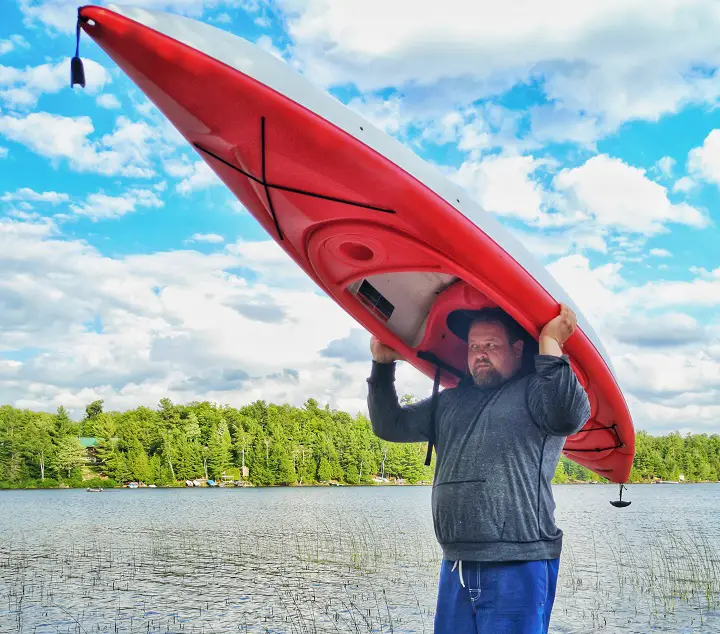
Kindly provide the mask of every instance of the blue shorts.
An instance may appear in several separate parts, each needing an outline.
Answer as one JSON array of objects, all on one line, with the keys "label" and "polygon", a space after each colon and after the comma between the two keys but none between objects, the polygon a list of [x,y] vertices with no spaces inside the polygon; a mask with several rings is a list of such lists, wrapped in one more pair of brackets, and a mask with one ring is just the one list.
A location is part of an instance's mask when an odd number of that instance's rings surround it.
[{"label": "blue shorts", "polygon": [[434,634],[547,634],[555,593],[560,559],[549,560],[506,562],[443,561],[441,566]]}]

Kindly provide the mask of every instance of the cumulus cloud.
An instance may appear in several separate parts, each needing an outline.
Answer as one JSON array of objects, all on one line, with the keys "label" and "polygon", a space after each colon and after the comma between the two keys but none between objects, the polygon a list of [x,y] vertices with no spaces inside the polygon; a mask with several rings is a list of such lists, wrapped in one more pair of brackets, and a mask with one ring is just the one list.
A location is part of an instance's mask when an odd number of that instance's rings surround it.
[{"label": "cumulus cloud", "polygon": [[690,151],[688,158],[688,168],[690,172],[698,178],[720,186],[720,129],[716,129],[711,131],[705,139],[702,146],[695,148]]},{"label": "cumulus cloud", "polygon": [[216,244],[224,242],[223,236],[216,234],[211,233],[207,234],[199,233],[195,233],[186,241],[187,243],[196,242],[207,243],[212,244]]},{"label": "cumulus cloud", "polygon": [[642,314],[638,316],[628,325],[617,331],[617,337],[620,342],[633,344],[643,348],[649,348],[655,350],[663,348],[670,348],[699,343],[706,341],[708,334],[705,329],[697,320],[686,314],[670,312],[659,317],[648,317]]},{"label": "cumulus cloud", "polygon": [[51,191],[45,192],[37,192],[29,188],[22,188],[14,192],[8,192],[0,196],[0,201],[5,202],[45,202],[55,206],[69,201],[68,194]]},{"label": "cumulus cloud", "polygon": [[256,241],[256,242],[240,240],[227,246],[229,252],[239,257],[247,264],[263,283],[276,288],[287,288],[316,290],[317,286],[294,262],[286,252],[274,240]]},{"label": "cumulus cloud", "polygon": [[144,189],[133,189],[120,196],[112,196],[101,192],[90,194],[82,205],[73,204],[69,207],[76,215],[88,217],[94,221],[120,218],[125,215],[136,211],[138,207],[155,208],[162,207],[164,203],[153,191]]},{"label": "cumulus cloud", "polygon": [[527,4],[520,13],[511,5],[502,6],[490,1],[451,0],[417,10],[412,0],[397,0],[390,10],[383,0],[351,0],[341,3],[324,0],[281,0],[296,59],[308,75],[323,85],[355,84],[365,93],[398,86],[408,90],[428,85],[448,99],[466,103],[504,92],[517,83],[535,82],[549,106],[533,112],[533,133],[547,140],[554,138],[588,142],[619,127],[625,121],[639,119],[654,121],[690,103],[713,103],[720,92],[720,84],[714,71],[720,62],[720,50],[715,35],[720,25],[720,9],[712,0],[670,1],[660,9],[652,0],[571,3],[566,0]]},{"label": "cumulus cloud", "polygon": [[[70,71],[70,58],[65,58],[60,62],[53,64],[48,63],[33,67],[29,66],[23,69],[0,65],[0,100],[6,107],[17,110],[28,110],[35,107],[41,95],[56,93],[67,88]],[[106,84],[111,81],[111,77],[104,67],[93,60],[84,60],[84,65],[87,83],[86,90],[91,93],[102,90]]]},{"label": "cumulus cloud", "polygon": [[699,228],[707,226],[709,219],[697,209],[685,203],[672,203],[668,198],[666,188],[646,177],[645,170],[628,165],[621,160],[603,154],[591,158],[581,166],[560,171],[555,177],[553,183],[555,190],[563,195],[562,206],[571,211],[581,211],[599,225],[617,228],[625,231],[652,234],[664,232],[668,223],[677,223]]},{"label": "cumulus cloud", "polygon": [[668,178],[672,176],[673,169],[676,163],[675,159],[669,156],[664,156],[657,162],[656,166],[663,176],[668,177]]},{"label": "cumulus cloud", "polygon": [[122,106],[119,100],[115,95],[109,93],[105,93],[101,95],[96,99],[97,105],[105,109],[118,109]]},{"label": "cumulus cloud", "polygon": [[183,180],[176,186],[176,190],[182,194],[188,194],[194,191],[224,184],[204,160],[199,160],[189,164],[185,163],[180,166],[175,166],[174,171],[168,171],[173,175],[184,175]]},{"label": "cumulus cloud", "polygon": [[397,97],[383,98],[371,95],[351,99],[346,105],[379,129],[389,134],[399,136],[413,120],[413,117],[403,112],[403,102]]},{"label": "cumulus cloud", "polygon": [[543,202],[543,188],[531,177],[545,162],[530,156],[492,156],[479,161],[470,160],[463,163],[451,177],[471,193],[475,199],[486,211],[503,216],[511,216],[527,221],[536,221],[541,217]]},{"label": "cumulus cloud", "polygon": [[7,39],[0,40],[0,55],[6,54],[18,48],[28,48],[29,45],[22,35],[17,34],[11,36]]},{"label": "cumulus cloud", "polygon": [[[201,398],[239,405],[258,398],[300,404],[309,396],[352,411],[365,411],[366,378],[369,367],[368,334],[311,283],[301,286],[302,272],[273,241],[235,243],[207,255],[191,249],[109,258],[82,241],[63,239],[53,224],[0,220],[0,265],[4,272],[0,284],[0,350],[18,351],[0,364],[0,400],[20,406],[53,409],[60,403],[80,411],[88,401],[101,397],[114,409],[154,404],[165,395],[181,403]],[[681,289],[669,280],[637,285],[623,279],[621,264],[592,266],[588,258],[574,253],[553,261],[549,267],[597,329],[610,352],[639,428],[661,431],[688,426],[698,431],[711,423],[710,413],[720,406],[715,390],[720,369],[720,330],[704,326],[691,312],[709,298],[719,303],[720,270],[696,270]],[[398,368],[398,389],[421,396],[429,394],[430,381],[402,362]],[[657,412],[676,411],[676,420]],[[676,297],[671,305],[662,297]]]},{"label": "cumulus cloud", "polygon": [[[105,398],[109,407],[133,407],[139,404],[152,405],[165,395],[182,402],[202,397],[240,405],[256,398],[301,403],[311,394],[340,407],[343,400],[362,402],[367,362],[346,370],[358,378],[344,384],[335,375],[335,369],[317,354],[333,339],[340,339],[348,335],[352,320],[327,297],[314,291],[269,287],[261,281],[251,283],[230,271],[254,265],[240,252],[222,252],[205,255],[195,251],[178,251],[113,258],[104,256],[84,242],[60,238],[52,225],[0,221],[0,264],[4,272],[0,285],[0,350],[40,350],[26,360],[4,365],[0,376],[0,401],[53,410],[59,403],[81,410],[88,398]],[[85,325],[101,321],[100,330]],[[267,249],[261,242],[257,250]]]},{"label": "cumulus cloud", "polygon": [[[19,5],[27,24],[39,23],[58,31],[69,34],[74,32],[77,18],[77,3],[73,4],[72,0],[19,0]],[[207,0],[139,0],[136,4],[145,8],[183,14],[196,18],[200,18],[207,3]],[[238,2],[237,4],[246,4]]]},{"label": "cumulus cloud", "polygon": [[677,180],[674,184],[672,189],[673,193],[686,193],[690,191],[696,187],[697,184],[691,177],[685,176]]},{"label": "cumulus cloud", "polygon": [[357,328],[353,328],[347,336],[341,339],[337,339],[329,342],[327,346],[319,352],[321,356],[329,358],[336,358],[348,362],[366,361],[369,353],[369,342],[370,338],[368,333],[362,329]]},{"label": "cumulus cloud", "polygon": [[92,172],[105,175],[120,175],[149,179],[155,172],[152,163],[152,147],[157,138],[153,127],[143,122],[134,122],[123,116],[118,117],[115,128],[112,133],[93,139],[89,138],[95,130],[90,117],[84,116],[74,118],[42,112],[34,112],[26,116],[0,115],[0,133],[10,140],[24,145],[37,154],[57,162],[66,161],[71,169],[81,172]]},{"label": "cumulus cloud", "polygon": [[720,304],[720,271],[696,271],[693,278],[681,282],[660,280],[633,286],[622,277],[622,264],[609,264],[593,267],[585,256],[573,255],[560,258],[549,266],[550,271],[566,289],[599,334],[612,359],[636,424],[639,428],[661,433],[677,429],[698,431],[715,429],[714,416],[720,408],[720,394],[716,389],[720,375],[720,329],[703,325],[692,313],[699,309]]},{"label": "cumulus cloud", "polygon": [[511,228],[512,232],[523,244],[528,250],[541,260],[550,257],[554,258],[571,253],[582,253],[588,251],[592,251],[603,254],[609,252],[606,237],[602,231],[595,227],[584,227],[580,225],[573,227],[566,227],[555,229],[542,229],[536,230]]},{"label": "cumulus cloud", "polygon": [[109,176],[130,176],[138,178],[148,178],[156,174],[152,164],[152,152],[158,137],[152,127],[145,122],[134,122],[124,116],[118,117],[112,133],[103,135],[100,139],[89,139],[95,129],[89,117],[66,117],[45,112],[34,112],[26,116],[0,115],[0,133],[12,141],[21,143],[37,154],[57,162],[66,161],[71,169],[80,172],[92,172]]}]

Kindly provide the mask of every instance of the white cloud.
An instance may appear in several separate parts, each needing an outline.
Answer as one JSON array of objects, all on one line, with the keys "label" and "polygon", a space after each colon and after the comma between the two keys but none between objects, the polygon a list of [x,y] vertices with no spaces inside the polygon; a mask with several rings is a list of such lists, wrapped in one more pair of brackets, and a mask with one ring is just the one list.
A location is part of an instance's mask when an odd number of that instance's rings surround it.
[{"label": "white cloud", "polygon": [[675,193],[679,192],[682,193],[686,193],[690,191],[696,187],[697,183],[691,178],[687,176],[683,176],[674,183],[672,191]]},{"label": "white cloud", "polygon": [[227,251],[242,258],[260,277],[261,281],[269,286],[280,288],[309,289],[318,289],[315,284],[294,262],[278,243],[273,240],[250,242],[241,240],[227,246]]},{"label": "white cloud", "polygon": [[121,107],[121,103],[116,96],[110,93],[105,93],[101,95],[96,99],[97,105],[103,108],[108,109],[117,109]]},{"label": "white cloud", "polygon": [[[686,398],[693,393],[704,393],[716,387],[720,378],[720,363],[699,352],[659,352],[649,351],[641,354],[624,355],[620,357],[623,379],[629,390],[646,396],[649,391],[657,398],[682,395]],[[670,323],[667,330],[662,332],[661,337],[674,325]]]},{"label": "white cloud", "polygon": [[[28,25],[38,22],[52,29],[69,34],[74,33],[77,16],[77,4],[70,0],[19,0],[20,8]],[[220,3],[216,0],[135,0],[134,5],[152,10],[169,12],[188,16],[197,19],[208,19],[203,16],[206,9],[215,7],[219,4],[240,9],[249,13],[256,13],[260,8],[260,0],[224,0]],[[225,19],[220,14],[218,22],[225,23]],[[112,3],[104,6],[113,7]]]},{"label": "white cloud", "polygon": [[[187,177],[182,180],[176,187],[177,191],[182,194],[187,194],[194,191],[214,186],[222,185],[222,182],[215,173],[204,160],[199,160],[194,162],[191,166],[187,167]],[[181,174],[181,170],[177,167],[175,174]]]},{"label": "white cloud", "polygon": [[162,207],[164,203],[153,191],[140,189],[133,189],[120,196],[111,196],[101,192],[90,194],[83,205],[70,205],[71,210],[77,215],[88,217],[94,221],[119,218],[127,214],[135,212],[139,207],[152,208]]},{"label": "white cloud", "polygon": [[[367,337],[335,303],[321,293],[274,241],[236,243],[208,255],[192,250],[109,258],[82,241],[60,239],[53,224],[0,221],[0,322],[0,350],[17,350],[32,346],[44,350],[36,357],[0,367],[0,402],[52,410],[60,404],[80,410],[94,398],[104,398],[108,408],[124,409],[142,404],[152,406],[165,395],[178,402],[207,399],[238,405],[259,399],[300,404],[311,395],[336,407],[364,410],[369,354],[362,356]],[[611,353],[638,428],[658,432],[685,426],[700,432],[717,424],[711,415],[720,408],[716,387],[720,368],[719,334],[687,314],[688,307],[659,316],[648,313],[647,296],[651,291],[628,284],[619,265],[591,267],[587,258],[572,254],[553,263],[550,268],[596,327]],[[397,381],[404,391],[428,394],[430,381],[405,364],[400,364]],[[687,284],[720,283],[720,269],[700,271]],[[251,283],[231,272],[251,269],[259,278]],[[663,294],[662,286],[677,295],[670,282],[657,281],[651,292]],[[101,329],[86,327],[88,323],[101,323]]]},{"label": "white cloud", "polygon": [[536,106],[530,108],[531,139],[542,145],[549,142],[570,142],[579,144],[594,151],[596,140],[603,135],[603,123],[599,115],[586,112],[578,112],[572,109],[560,107],[556,104]]},{"label": "white cloud", "polygon": [[[77,3],[73,3],[72,0],[18,0],[27,24],[31,24],[36,21],[61,32],[70,34],[74,32],[77,18]],[[208,4],[206,0],[138,0],[136,4],[145,8],[184,14],[196,18],[200,18],[204,8]]]},{"label": "white cloud", "polygon": [[[300,404],[312,395],[337,407],[363,401],[369,360],[351,365],[319,356],[330,341],[346,337],[354,323],[334,302],[311,287],[273,288],[262,280],[275,274],[287,279],[287,269],[297,268],[288,258],[284,260],[265,243],[244,243],[240,249],[207,255],[194,251],[179,251],[114,258],[105,257],[84,242],[55,238],[52,226],[2,221],[0,225],[0,260],[4,272],[0,282],[0,350],[15,350],[30,346],[45,350],[36,357],[0,371],[0,402],[52,410],[61,403],[80,411],[91,398],[105,398],[108,408],[124,409],[142,404],[153,407],[163,395],[181,403],[203,398],[238,405],[257,399]],[[259,259],[261,281],[251,284],[228,271],[238,267],[254,269]],[[102,324],[99,332],[83,325],[90,322]]]},{"label": "white cloud", "polygon": [[224,242],[224,237],[220,235],[211,233],[207,234],[195,233],[185,242],[200,242],[204,243],[215,244]]},{"label": "white cloud", "polygon": [[0,147],[0,159],[6,158],[8,156],[9,152],[8,148],[1,146]]},{"label": "white cloud", "polygon": [[511,229],[512,233],[517,237],[530,252],[540,259],[550,256],[561,256],[572,252],[579,253],[586,251],[592,251],[604,254],[608,252],[608,247],[605,236],[599,228],[579,226],[554,230],[543,229],[534,231]]},{"label": "white cloud", "polygon": [[582,307],[583,312],[594,327],[601,331],[614,313],[621,309],[615,292],[624,284],[620,272],[623,266],[618,263],[610,263],[592,268],[589,261],[585,256],[578,254],[572,254],[554,261],[548,265],[548,270],[562,285],[577,304]]},{"label": "white cloud", "polygon": [[152,127],[146,123],[129,121],[125,116],[118,117],[114,131],[98,140],[90,140],[90,136],[95,130],[90,118],[86,116],[74,118],[40,112],[35,112],[25,116],[0,115],[0,133],[11,140],[25,145],[35,153],[57,161],[64,158],[72,169],[82,172],[92,172],[107,175],[119,175],[146,178],[154,175],[151,160],[151,147],[157,137]]},{"label": "white cloud", "polygon": [[522,117],[520,113],[490,102],[475,106],[447,111],[439,116],[430,108],[423,107],[424,102],[414,103],[406,101],[402,102],[408,125],[412,121],[413,130],[418,136],[413,140],[419,145],[426,142],[442,145],[451,143],[460,150],[469,154],[470,158],[477,160],[484,153],[500,147],[505,155],[518,154],[537,146],[534,141],[520,140],[517,137],[519,123]]},{"label": "white cloud", "polygon": [[52,205],[68,202],[69,198],[68,194],[51,191],[47,192],[37,192],[28,188],[22,188],[14,192],[8,192],[0,196],[0,201],[5,202],[46,202]]},{"label": "white cloud", "polygon": [[628,300],[634,304],[645,306],[649,310],[658,308],[713,307],[720,307],[720,267],[714,271],[701,275],[689,281],[652,281],[632,289],[626,292]]},{"label": "white cloud", "polygon": [[542,214],[543,188],[532,179],[532,175],[543,165],[543,161],[530,156],[492,156],[479,161],[470,160],[463,163],[451,177],[467,190],[486,211],[500,215],[516,217],[526,221],[537,221]]},{"label": "white cloud", "polygon": [[668,178],[672,176],[673,169],[676,163],[675,159],[669,156],[664,156],[657,162],[656,166],[664,176]]},{"label": "white cloud", "polygon": [[[40,95],[57,93],[68,87],[68,80],[70,73],[70,58],[66,58],[55,64],[46,63],[38,66],[21,69],[12,67],[0,66],[0,100],[9,108],[21,110],[35,108]],[[101,90],[112,79],[105,68],[93,60],[84,60],[86,80],[86,90],[91,93]]]},{"label": "white cloud", "polygon": [[228,24],[232,22],[232,20],[229,14],[224,12],[217,15],[214,18],[210,18],[210,21],[220,24]]},{"label": "white cloud", "polygon": [[396,135],[405,129],[412,119],[402,112],[402,102],[397,98],[391,98],[385,99],[373,96],[367,96],[353,99],[347,104],[349,108],[353,110],[370,122],[371,124],[389,134]]},{"label": "white cloud", "polygon": [[703,145],[690,151],[688,157],[688,171],[699,178],[720,186],[720,129],[716,129],[711,131],[705,139]]},{"label": "white cloud", "polygon": [[674,204],[669,201],[666,188],[646,177],[645,170],[628,165],[621,160],[604,155],[597,155],[579,167],[563,170],[556,175],[553,182],[556,191],[562,193],[564,198],[563,207],[571,212],[578,211],[588,214],[599,225],[637,233],[653,234],[665,231],[667,223],[677,223],[699,228],[707,226],[709,221],[700,211],[685,203]]},{"label": "white cloud", "polygon": [[262,35],[256,40],[255,44],[260,48],[264,50],[272,55],[278,59],[282,61],[286,61],[282,51],[275,46],[272,40],[272,38],[266,35]]},{"label": "white cloud", "polygon": [[29,45],[22,35],[17,34],[11,36],[8,39],[0,40],[0,55],[3,55],[9,53],[19,47],[28,49]]},{"label": "white cloud", "polygon": [[[717,425],[714,415],[720,410],[720,394],[716,389],[720,368],[720,329],[707,327],[688,313],[699,307],[720,303],[720,271],[698,271],[696,278],[680,283],[660,280],[634,287],[621,277],[622,266],[614,263],[592,268],[587,258],[573,254],[550,264],[550,271],[566,289],[599,334],[611,356],[637,427],[663,433],[676,429],[711,430]],[[663,415],[656,417],[661,408]]]},{"label": "white cloud", "polygon": [[659,248],[654,248],[649,251],[650,255],[657,257],[664,257],[662,258],[672,257],[672,255],[668,250]]},{"label": "white cloud", "polygon": [[350,0],[340,3],[327,0],[281,0],[296,58],[313,80],[327,86],[354,83],[365,93],[393,86],[405,88],[431,87],[447,100],[465,103],[507,91],[512,85],[534,80],[552,106],[533,113],[535,134],[549,140],[554,136],[587,143],[631,119],[655,120],[690,103],[713,103],[720,92],[720,81],[712,71],[720,62],[720,52],[715,34],[720,26],[720,8],[711,0],[669,0],[660,7],[651,0],[570,3],[566,0],[524,4],[522,9],[489,1],[456,0],[425,6],[419,12],[413,0],[397,0],[390,5],[383,0]]}]

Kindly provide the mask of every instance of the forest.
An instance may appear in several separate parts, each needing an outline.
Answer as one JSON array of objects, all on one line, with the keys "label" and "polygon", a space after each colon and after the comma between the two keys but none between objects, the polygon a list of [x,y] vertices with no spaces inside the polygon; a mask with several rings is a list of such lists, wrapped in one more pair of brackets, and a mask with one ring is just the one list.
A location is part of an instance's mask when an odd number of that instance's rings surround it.
[{"label": "forest", "polygon": [[[312,398],[301,407],[255,402],[239,408],[200,402],[180,405],[163,398],[155,409],[140,407],[125,412],[105,411],[101,400],[88,404],[81,420],[72,420],[65,408],[59,407],[56,413],[38,412],[6,406],[0,406],[0,488],[119,486],[131,481],[160,486],[184,486],[187,479],[242,481],[258,486],[336,483],[352,485],[382,482],[431,483],[435,459],[429,467],[424,466],[426,444],[389,443],[374,436],[368,417],[322,407]],[[636,454],[629,482],[649,482],[655,480],[720,481],[720,435],[699,434],[652,436],[639,430],[636,439]],[[604,481],[600,477],[563,457],[557,466],[554,483]],[[411,403],[414,397],[407,395],[400,400]]]}]

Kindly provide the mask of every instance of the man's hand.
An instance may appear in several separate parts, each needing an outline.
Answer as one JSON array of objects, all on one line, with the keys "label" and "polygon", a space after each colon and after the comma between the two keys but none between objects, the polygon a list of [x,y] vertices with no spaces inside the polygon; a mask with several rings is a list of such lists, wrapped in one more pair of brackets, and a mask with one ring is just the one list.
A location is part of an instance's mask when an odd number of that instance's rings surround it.
[{"label": "man's hand", "polygon": [[374,336],[371,337],[370,347],[372,355],[374,361],[381,363],[390,363],[394,361],[403,359],[400,355],[391,348],[382,343]]},{"label": "man's hand", "polygon": [[575,331],[577,323],[576,314],[566,305],[561,303],[561,309],[560,314],[547,323],[543,328],[540,334],[540,354],[552,354],[556,356],[562,356],[562,346]]}]

